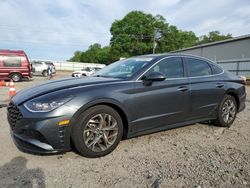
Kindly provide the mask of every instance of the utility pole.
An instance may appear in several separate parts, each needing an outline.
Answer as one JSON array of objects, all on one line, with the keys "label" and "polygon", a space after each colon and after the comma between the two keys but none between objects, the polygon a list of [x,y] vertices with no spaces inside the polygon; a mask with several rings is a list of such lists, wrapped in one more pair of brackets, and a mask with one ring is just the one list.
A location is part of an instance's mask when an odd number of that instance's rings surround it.
[{"label": "utility pole", "polygon": [[155,50],[157,46],[157,39],[158,41],[161,37],[161,32],[160,34],[159,29],[155,29],[154,31],[153,42],[153,54],[155,54]]},{"label": "utility pole", "polygon": [[155,50],[157,45],[155,38],[156,39],[155,35],[154,33],[153,42],[153,54],[155,54]]}]

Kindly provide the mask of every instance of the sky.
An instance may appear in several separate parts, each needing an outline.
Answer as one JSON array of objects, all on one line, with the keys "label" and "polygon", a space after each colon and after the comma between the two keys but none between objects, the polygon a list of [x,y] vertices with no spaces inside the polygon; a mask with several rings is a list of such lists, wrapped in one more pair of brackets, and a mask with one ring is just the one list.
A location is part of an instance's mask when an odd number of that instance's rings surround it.
[{"label": "sky", "polygon": [[30,59],[36,59],[59,60],[59,61],[68,60],[73,55],[76,50],[86,51],[92,43],[99,43],[103,46],[108,45],[111,37],[109,30],[113,22],[122,18],[131,11],[138,10],[155,15],[159,14],[165,17],[167,22],[172,25],[176,25],[179,29],[187,31],[193,31],[198,36],[206,34],[210,31],[218,30],[224,34],[231,33],[234,37],[243,35],[250,34],[250,0],[208,0],[204,1],[198,0],[84,0],[23,0],[0,0],[0,49],[24,50]]}]

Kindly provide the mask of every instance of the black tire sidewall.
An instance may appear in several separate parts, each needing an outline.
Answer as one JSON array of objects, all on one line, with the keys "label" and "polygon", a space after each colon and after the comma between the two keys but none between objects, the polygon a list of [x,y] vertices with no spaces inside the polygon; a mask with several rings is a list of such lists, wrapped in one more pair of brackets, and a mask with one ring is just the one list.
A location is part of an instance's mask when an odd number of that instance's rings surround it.
[{"label": "black tire sidewall", "polygon": [[[72,133],[72,139],[74,146],[79,153],[83,156],[91,158],[94,158],[104,156],[112,152],[117,146],[122,138],[123,132],[123,125],[122,120],[119,114],[112,108],[108,106],[103,105],[99,105],[90,108],[85,111],[79,115],[76,125],[74,125]],[[115,118],[118,124],[118,134],[117,138],[115,142],[111,147],[106,150],[102,152],[94,152],[87,147],[84,142],[83,137],[83,132],[86,125],[90,118],[91,118],[95,115],[100,114],[100,113],[104,113],[109,114]]]},{"label": "black tire sidewall", "polygon": [[46,77],[48,75],[46,70],[45,69],[42,73],[43,76]]}]

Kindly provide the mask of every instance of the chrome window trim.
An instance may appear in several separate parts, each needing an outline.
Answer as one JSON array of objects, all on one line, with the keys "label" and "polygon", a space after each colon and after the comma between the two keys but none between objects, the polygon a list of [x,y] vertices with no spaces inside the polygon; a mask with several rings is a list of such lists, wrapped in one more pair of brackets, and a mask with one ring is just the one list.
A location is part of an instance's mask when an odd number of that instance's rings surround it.
[{"label": "chrome window trim", "polygon": [[[184,58],[188,56],[181,56],[181,55],[179,56],[175,55],[177,56],[173,56],[165,57],[159,60],[152,65],[138,77],[135,81],[138,82],[142,81],[141,79],[143,75],[149,71],[150,69],[161,61],[165,59],[171,58],[173,57],[177,57]],[[225,72],[223,68],[222,71],[222,72],[218,74],[214,74],[203,76],[188,77],[172,78],[167,79],[169,78],[165,79],[168,80],[174,80],[185,79],[189,78],[193,79],[194,78],[198,78],[211,77],[220,75],[224,73]],[[209,64],[210,62],[208,61],[206,61],[208,60],[204,58],[204,59],[202,58],[190,56],[190,58],[198,59],[206,62]]]}]

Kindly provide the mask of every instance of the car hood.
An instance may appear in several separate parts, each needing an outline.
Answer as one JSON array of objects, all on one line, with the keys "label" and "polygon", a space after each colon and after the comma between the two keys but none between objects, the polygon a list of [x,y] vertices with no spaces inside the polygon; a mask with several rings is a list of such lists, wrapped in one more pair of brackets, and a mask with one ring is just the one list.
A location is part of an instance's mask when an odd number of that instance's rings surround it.
[{"label": "car hood", "polygon": [[63,79],[55,81],[50,81],[40,85],[26,89],[20,91],[10,100],[14,103],[18,105],[33,98],[52,92],[65,89],[77,87],[82,86],[94,85],[95,84],[110,83],[120,81],[121,81],[121,79],[115,78],[93,77],[87,77],[83,78],[77,78]]}]

